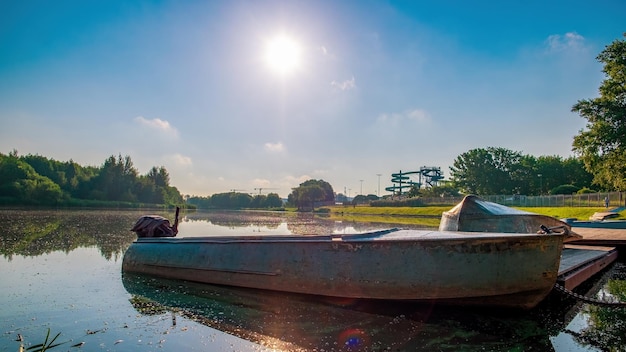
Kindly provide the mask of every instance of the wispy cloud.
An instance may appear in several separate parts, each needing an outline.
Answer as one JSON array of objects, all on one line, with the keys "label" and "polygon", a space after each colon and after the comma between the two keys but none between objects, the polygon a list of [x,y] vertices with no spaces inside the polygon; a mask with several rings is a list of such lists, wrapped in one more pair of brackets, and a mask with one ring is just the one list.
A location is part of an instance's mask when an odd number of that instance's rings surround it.
[{"label": "wispy cloud", "polygon": [[404,123],[413,121],[419,123],[425,123],[430,121],[431,119],[430,115],[426,111],[419,109],[414,109],[399,113],[384,113],[380,115],[377,119],[379,123],[387,124],[392,126],[396,126],[400,125]]},{"label": "wispy cloud", "polygon": [[334,81],[334,79],[331,83],[331,86],[338,89],[343,91],[352,89],[356,87],[355,79],[353,76],[351,79],[345,80],[341,82]]},{"label": "wispy cloud", "polygon": [[285,146],[280,142],[274,143],[269,142],[264,144],[264,148],[266,151],[273,152],[282,152],[286,150]]},{"label": "wispy cloud", "polygon": [[271,183],[269,180],[265,179],[256,178],[252,180],[252,184],[255,186],[255,190],[257,190],[260,188],[262,188],[269,187]]},{"label": "wispy cloud", "polygon": [[168,154],[167,159],[172,162],[176,165],[179,166],[191,166],[193,163],[191,157],[185,156],[181,154],[177,153],[175,154],[169,155]]},{"label": "wispy cloud", "polygon": [[169,134],[174,135],[172,136],[178,137],[178,132],[168,121],[157,118],[152,119],[148,119],[142,116],[137,116],[134,120],[141,125],[149,128]]},{"label": "wispy cloud", "polygon": [[560,52],[570,50],[579,50],[584,49],[585,38],[575,32],[568,32],[563,35],[555,34],[551,35],[546,39],[545,43],[549,52]]}]

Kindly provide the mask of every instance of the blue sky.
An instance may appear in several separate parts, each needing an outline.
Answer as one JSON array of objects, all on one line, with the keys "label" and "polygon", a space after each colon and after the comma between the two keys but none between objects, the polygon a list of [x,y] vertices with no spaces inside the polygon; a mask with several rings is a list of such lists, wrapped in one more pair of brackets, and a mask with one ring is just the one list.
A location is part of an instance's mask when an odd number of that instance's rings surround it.
[{"label": "blue sky", "polygon": [[[0,153],[38,154],[61,161],[73,160],[83,165],[100,166],[109,155],[129,155],[140,173],[145,174],[153,166],[165,166],[173,184],[184,194],[204,196],[236,189],[251,192],[277,192],[285,198],[293,187],[310,178],[327,180],[337,192],[374,194],[390,185],[391,172],[418,170],[422,166],[440,166],[447,179],[454,158],[473,148],[500,147],[536,156],[549,155],[571,156],[572,139],[587,122],[569,110],[578,100],[596,97],[604,74],[595,58],[612,41],[623,38],[626,1],[575,1],[163,1],[32,1],[0,1]],[[293,52],[278,54],[277,62],[267,62],[269,44],[279,37],[289,38]],[[293,68],[285,73],[273,66],[286,67],[285,57],[292,58]]]}]

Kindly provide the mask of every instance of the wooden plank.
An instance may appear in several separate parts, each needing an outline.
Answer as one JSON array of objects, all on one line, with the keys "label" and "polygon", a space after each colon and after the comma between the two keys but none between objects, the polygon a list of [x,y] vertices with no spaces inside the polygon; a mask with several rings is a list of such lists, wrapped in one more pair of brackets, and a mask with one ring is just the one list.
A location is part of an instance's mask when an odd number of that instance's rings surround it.
[{"label": "wooden plank", "polygon": [[569,243],[582,244],[595,244],[618,245],[626,245],[626,229],[618,229],[596,228],[574,227],[571,229],[576,233],[582,236],[582,239]]},{"label": "wooden plank", "polygon": [[563,250],[559,271],[558,282],[567,289],[571,290],[578,286],[605,268],[617,259],[618,253],[614,247],[592,247],[586,246],[566,245]]}]

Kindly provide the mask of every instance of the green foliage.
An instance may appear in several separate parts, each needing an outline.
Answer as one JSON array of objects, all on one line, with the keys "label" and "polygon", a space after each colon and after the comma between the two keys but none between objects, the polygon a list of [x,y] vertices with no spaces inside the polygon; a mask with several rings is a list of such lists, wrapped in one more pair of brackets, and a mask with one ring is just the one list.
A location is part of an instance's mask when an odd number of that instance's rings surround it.
[{"label": "green foliage", "polygon": [[577,194],[585,194],[592,193],[596,193],[598,192],[594,190],[586,187],[584,187],[577,191]]},{"label": "green foliage", "polygon": [[567,195],[575,193],[579,191],[579,188],[573,185],[560,185],[550,190],[550,194],[567,194]]},{"label": "green foliage", "polygon": [[457,157],[450,168],[452,182],[462,191],[467,194],[476,194],[480,195],[495,194],[507,194],[516,193],[513,191],[517,186],[518,171],[522,158],[522,154],[502,148],[489,147],[487,148],[477,148],[464,153]]},{"label": "green foliage", "polygon": [[545,194],[547,190],[563,185],[573,185],[578,188],[589,186],[592,181],[592,175],[586,171],[584,165],[580,160],[573,158],[564,159],[559,156],[544,156],[536,157],[500,148],[489,147],[485,149],[481,148],[471,150],[458,156],[451,167],[451,190],[457,189],[466,194],[488,195],[501,194],[515,194],[536,195]]},{"label": "green foliage", "polygon": [[579,100],[571,109],[587,120],[586,129],[582,130],[574,137],[573,150],[580,155],[587,170],[594,175],[594,183],[606,190],[626,190],[626,135],[626,40],[615,40],[598,55],[597,60],[604,64],[603,71],[606,77],[599,88],[600,96],[593,99]]},{"label": "green foliage", "polygon": [[239,209],[248,208],[252,201],[252,196],[248,194],[244,193],[234,192],[229,192],[227,193],[220,193],[212,195],[210,203],[212,207],[222,209]]},{"label": "green foliage", "polygon": [[154,167],[144,176],[139,175],[129,156],[108,157],[101,167],[83,167],[70,160],[69,162],[61,162],[38,155],[19,156],[15,150],[8,155],[0,154],[0,204],[69,205],[88,201],[179,205],[184,201],[178,190],[169,185],[169,175],[164,167]]},{"label": "green foliage", "polygon": [[457,197],[461,196],[460,192],[455,186],[450,183],[446,182],[441,185],[422,189],[421,192],[421,196],[426,197]]},{"label": "green foliage", "polygon": [[370,205],[373,207],[419,207],[424,206],[424,202],[418,197],[408,198],[395,200],[393,199],[383,199],[371,202]]},{"label": "green foliage", "polygon": [[328,182],[321,180],[313,180],[308,180],[300,184],[299,187],[293,188],[288,197],[288,202],[296,206],[300,211],[305,210],[313,210],[318,202],[326,204],[330,203],[330,204],[334,203],[334,192],[332,187]]}]

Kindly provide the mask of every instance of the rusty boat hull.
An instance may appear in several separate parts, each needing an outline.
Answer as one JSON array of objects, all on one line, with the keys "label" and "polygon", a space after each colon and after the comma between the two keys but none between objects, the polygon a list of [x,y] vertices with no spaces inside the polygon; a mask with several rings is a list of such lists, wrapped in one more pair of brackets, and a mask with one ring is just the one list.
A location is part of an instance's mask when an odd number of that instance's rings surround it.
[{"label": "rusty boat hull", "polygon": [[162,238],[139,238],[130,245],[123,258],[122,271],[132,272],[204,283],[327,296],[366,299],[435,301],[446,303],[532,308],[545,298],[556,282],[564,236],[560,234],[520,234],[406,230],[391,229],[377,232],[348,235],[230,236],[226,237]]}]

